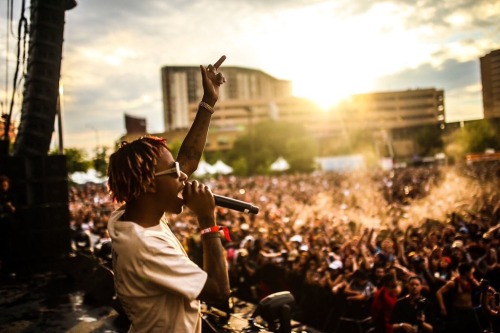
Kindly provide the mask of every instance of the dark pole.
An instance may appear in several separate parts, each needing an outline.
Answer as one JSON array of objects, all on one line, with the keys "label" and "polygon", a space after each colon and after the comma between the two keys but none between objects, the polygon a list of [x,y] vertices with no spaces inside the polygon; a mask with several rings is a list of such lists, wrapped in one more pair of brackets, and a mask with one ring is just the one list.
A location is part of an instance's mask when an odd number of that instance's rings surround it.
[{"label": "dark pole", "polygon": [[58,146],[59,154],[63,155],[64,151],[63,140],[62,119],[62,102],[63,104],[61,91],[60,89],[58,97],[57,110],[58,130],[58,136],[59,142]]}]

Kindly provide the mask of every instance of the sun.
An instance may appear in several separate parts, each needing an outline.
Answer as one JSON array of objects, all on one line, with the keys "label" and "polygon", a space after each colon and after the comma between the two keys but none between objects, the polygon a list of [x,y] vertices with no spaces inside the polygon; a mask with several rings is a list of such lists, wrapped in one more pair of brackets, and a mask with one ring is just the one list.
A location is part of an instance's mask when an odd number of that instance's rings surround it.
[{"label": "sun", "polygon": [[332,82],[318,82],[318,80],[313,80],[317,84],[311,84],[309,79],[297,79],[293,81],[293,95],[299,97],[307,98],[315,102],[322,110],[327,111],[348,97],[354,93],[343,89],[339,89],[338,85],[332,84]]},{"label": "sun", "polygon": [[[421,46],[421,31],[417,29],[410,30],[406,28],[408,14],[405,7],[383,3],[372,6],[369,11],[348,17],[336,14],[341,12],[334,1],[316,3],[308,7],[292,8],[266,19],[264,30],[260,24],[261,33],[257,34],[252,30],[254,36],[259,36],[258,43],[259,47],[268,51],[265,57],[274,73],[278,73],[277,77],[284,78],[293,82],[293,94],[298,97],[303,97],[314,100],[324,111],[355,94],[394,89],[394,87],[383,83],[380,79],[417,66],[432,53],[432,46]],[[262,34],[267,38],[261,39]]]}]

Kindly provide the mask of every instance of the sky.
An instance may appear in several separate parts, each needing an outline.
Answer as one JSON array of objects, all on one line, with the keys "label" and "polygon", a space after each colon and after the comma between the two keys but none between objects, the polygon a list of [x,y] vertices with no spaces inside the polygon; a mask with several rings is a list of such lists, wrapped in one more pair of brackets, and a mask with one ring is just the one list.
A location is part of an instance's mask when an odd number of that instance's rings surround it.
[{"label": "sky", "polygon": [[[124,114],[146,118],[148,133],[163,132],[163,115],[160,67],[167,65],[208,65],[224,54],[228,57],[223,66],[240,66],[261,70],[277,78],[292,81],[295,96],[311,98],[326,107],[357,93],[429,88],[444,89],[447,122],[482,118],[482,102],[479,58],[500,47],[500,1],[491,0],[199,0],[77,0],[78,6],[66,13],[61,72],[63,91],[63,134],[65,147],[84,149],[90,153],[97,145],[110,147],[125,133]],[[10,31],[7,10],[8,0],[0,4],[0,86],[3,105],[10,103],[11,83],[15,67],[16,40]],[[13,0],[13,28],[16,32],[22,0]],[[20,104],[13,113],[14,120],[20,119]],[[22,86],[17,95],[22,95]]]}]

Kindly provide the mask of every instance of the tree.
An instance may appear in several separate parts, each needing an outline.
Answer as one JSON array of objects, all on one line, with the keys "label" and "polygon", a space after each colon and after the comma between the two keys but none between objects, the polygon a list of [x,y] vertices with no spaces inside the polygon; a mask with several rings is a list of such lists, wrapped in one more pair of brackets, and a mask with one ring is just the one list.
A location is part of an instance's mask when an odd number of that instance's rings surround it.
[{"label": "tree", "polygon": [[314,159],[317,155],[318,148],[316,142],[306,137],[300,137],[289,140],[286,144],[286,152],[284,155],[290,165],[290,169],[295,171],[304,172],[310,172],[314,170],[315,166]]},{"label": "tree", "polygon": [[107,147],[102,147],[101,151],[97,151],[95,159],[93,161],[93,166],[94,168],[100,176],[103,176],[107,174],[108,159],[107,152]]},{"label": "tree", "polygon": [[64,148],[64,155],[66,155],[67,170],[70,174],[77,171],[86,172],[91,165],[91,161],[88,160],[86,154],[83,149],[71,148]]},{"label": "tree", "polygon": [[416,130],[414,134],[414,139],[417,146],[417,153],[421,156],[428,156],[442,151],[443,147],[442,130],[438,126],[434,125],[427,125],[429,126],[424,126]]},{"label": "tree", "polygon": [[317,155],[317,146],[316,142],[305,129],[301,124],[288,123],[284,122],[267,121],[255,124],[251,135],[246,135],[239,138],[235,141],[233,148],[228,154],[228,162],[233,168],[235,174],[244,175],[248,175],[249,170],[253,169],[254,173],[265,174],[270,172],[269,167],[280,156],[289,161],[291,167],[289,172],[308,172],[313,170],[314,166],[314,159]]},{"label": "tree", "polygon": [[481,120],[466,122],[463,127],[455,131],[446,138],[446,146],[445,150],[448,155],[454,157],[457,161],[463,159],[467,153],[480,153],[485,151],[486,149],[491,148],[496,150],[500,150],[500,141],[498,124],[483,119]]}]

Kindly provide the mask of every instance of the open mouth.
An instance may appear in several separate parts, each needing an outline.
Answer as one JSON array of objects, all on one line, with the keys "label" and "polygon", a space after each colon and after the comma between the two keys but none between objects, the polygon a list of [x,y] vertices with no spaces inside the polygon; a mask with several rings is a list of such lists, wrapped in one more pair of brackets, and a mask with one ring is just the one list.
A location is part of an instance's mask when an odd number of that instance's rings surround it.
[{"label": "open mouth", "polygon": [[178,192],[177,197],[183,201],[184,201],[183,198],[183,191],[184,187],[181,187]]}]

